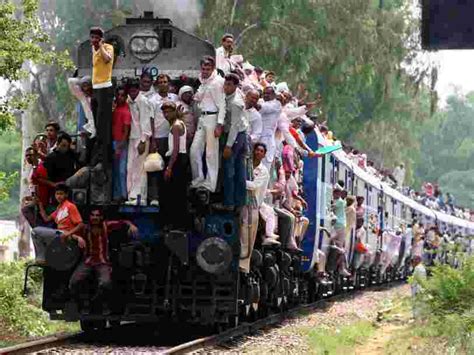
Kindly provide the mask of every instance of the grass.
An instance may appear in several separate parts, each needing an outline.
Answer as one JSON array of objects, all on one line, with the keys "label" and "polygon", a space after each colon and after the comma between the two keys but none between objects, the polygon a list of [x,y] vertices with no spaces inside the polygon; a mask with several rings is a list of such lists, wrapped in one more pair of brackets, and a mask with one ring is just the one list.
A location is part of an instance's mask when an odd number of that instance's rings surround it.
[{"label": "grass", "polygon": [[324,327],[313,328],[306,331],[307,340],[313,354],[348,354],[352,352],[355,345],[360,344],[368,339],[374,332],[375,328],[372,322],[366,321],[359,321],[349,325],[344,325],[335,329]]}]

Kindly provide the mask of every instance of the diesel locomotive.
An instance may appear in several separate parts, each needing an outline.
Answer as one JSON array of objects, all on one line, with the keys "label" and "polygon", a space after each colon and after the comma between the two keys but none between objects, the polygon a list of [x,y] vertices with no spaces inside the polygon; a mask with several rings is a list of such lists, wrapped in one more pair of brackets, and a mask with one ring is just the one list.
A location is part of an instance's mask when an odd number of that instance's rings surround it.
[{"label": "diesel locomotive", "polygon": [[[81,296],[79,301],[68,293],[68,281],[81,254],[73,241],[65,246],[54,242],[48,249],[46,266],[42,266],[44,278],[43,309],[49,313],[51,318],[69,321],[80,321],[83,330],[89,331],[125,321],[150,322],[166,319],[211,325],[220,328],[235,326],[243,319],[256,318],[336,293],[406,277],[409,271],[411,234],[405,233],[397,258],[386,268],[380,267],[380,255],[385,243],[382,230],[395,230],[403,224],[409,226],[415,220],[438,227],[442,231],[465,236],[474,234],[474,224],[437,211],[431,210],[413,201],[353,164],[340,150],[318,158],[304,158],[303,188],[308,207],[303,214],[309,219],[309,226],[301,244],[302,252],[286,250],[279,246],[263,246],[258,238],[251,257],[251,272],[245,275],[239,272],[240,245],[238,217],[235,213],[212,208],[216,196],[189,190],[187,208],[192,218],[192,227],[185,230],[166,230],[158,208],[154,206],[102,205],[107,219],[125,219],[131,221],[139,228],[139,238],[129,239],[125,230],[114,231],[109,239],[109,255],[112,266],[113,291],[110,298],[110,311],[85,311],[83,303],[93,303],[94,283]],[[139,77],[145,69],[153,75],[164,73],[177,80],[183,74],[190,78],[197,78],[199,73],[199,59],[205,55],[216,55],[213,45],[174,26],[170,20],[153,17],[153,13],[146,13],[142,18],[128,18],[125,25],[112,28],[104,34],[106,42],[113,44],[115,49],[114,79],[117,83],[123,79]],[[329,243],[331,226],[330,210],[332,187],[341,179],[350,194],[364,197],[366,204],[364,220],[365,228],[364,242],[373,252],[370,257],[359,262],[355,247],[355,230],[347,235],[347,258],[355,277],[348,278],[338,275],[334,260],[336,256]],[[88,213],[98,202],[92,186],[72,190],[72,198],[86,221]],[[77,68],[80,76],[90,75],[92,69],[90,41],[79,44],[77,55]],[[318,249],[326,253],[329,282],[320,283],[315,271]],[[307,135],[307,145],[314,150],[327,143],[317,129]],[[28,270],[25,276],[25,293],[27,292]]]}]

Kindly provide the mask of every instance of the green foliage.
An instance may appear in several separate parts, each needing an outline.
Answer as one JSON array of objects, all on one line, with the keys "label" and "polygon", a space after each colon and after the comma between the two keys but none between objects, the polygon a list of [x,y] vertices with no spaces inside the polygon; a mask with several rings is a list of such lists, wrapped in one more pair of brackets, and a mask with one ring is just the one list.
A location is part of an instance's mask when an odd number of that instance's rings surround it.
[{"label": "green foliage", "polygon": [[20,185],[19,172],[21,168],[21,164],[22,152],[20,134],[12,130],[8,130],[0,134],[0,164],[2,171],[0,171],[0,219],[5,218],[12,218],[18,214],[18,206]]},{"label": "green foliage", "polygon": [[313,353],[320,354],[342,354],[350,352],[356,344],[363,340],[368,338],[374,331],[374,327],[372,323],[368,321],[360,321],[350,325],[346,325],[334,330],[324,327],[314,328],[307,331],[308,342]]},{"label": "green foliage", "polygon": [[471,338],[474,331],[474,257],[468,257],[463,261],[462,266],[458,269],[454,269],[446,265],[438,265],[432,269],[432,277],[423,283],[423,291],[418,301],[424,303],[424,316],[428,321],[427,327],[421,330],[420,334],[426,336],[437,336],[445,338],[449,345],[465,350],[469,349],[474,350],[474,340]]},{"label": "green foliage", "polygon": [[[15,263],[0,263],[0,320],[9,326],[9,330],[17,332],[25,336],[34,336],[45,335],[48,331],[47,318],[44,312],[36,306],[32,305],[28,300],[21,295],[22,280],[24,268],[24,263],[13,262]],[[39,292],[41,281],[37,278],[30,281],[30,285],[35,292]]]},{"label": "green foliage", "polygon": [[385,0],[381,9],[379,1],[341,0],[315,0],[311,1],[269,0],[246,1],[222,0],[209,0],[204,2],[203,18],[198,29],[199,35],[218,44],[222,33],[230,32],[235,35],[237,47],[236,52],[240,53],[252,63],[275,71],[278,75],[278,81],[285,81],[295,89],[298,83],[305,82],[309,92],[320,92],[323,97],[323,114],[337,137],[367,152],[370,158],[379,164],[391,167],[403,160],[408,168],[408,178],[410,181],[414,165],[419,159],[419,134],[425,121],[429,121],[434,97],[429,87],[423,84],[429,81],[432,70],[430,66],[417,66],[413,73],[408,73],[405,68],[416,60],[421,52],[417,39],[419,22],[412,14],[407,0]]},{"label": "green foliage", "polygon": [[[11,81],[15,81],[24,78],[26,73],[22,68],[23,64],[27,61],[38,64],[55,64],[66,67],[70,67],[70,63],[67,52],[62,53],[44,50],[43,45],[48,44],[49,38],[41,28],[37,14],[38,6],[38,0],[22,0],[21,5],[17,5],[12,1],[4,1],[0,2],[0,41],[0,77]],[[9,126],[11,126],[14,121],[13,113],[15,109],[20,109],[26,104],[24,100],[21,96],[17,96],[14,103],[10,100],[0,100],[0,129],[4,129]]]},{"label": "green foliage", "polygon": [[417,168],[417,174],[424,177],[427,181],[437,181],[440,185],[441,191],[453,193],[457,200],[458,204],[467,207],[474,208],[474,182],[473,178],[474,166],[474,92],[463,96],[452,96],[448,98],[446,107],[436,115],[431,123],[427,126],[422,135],[421,142],[421,153],[422,157]]}]

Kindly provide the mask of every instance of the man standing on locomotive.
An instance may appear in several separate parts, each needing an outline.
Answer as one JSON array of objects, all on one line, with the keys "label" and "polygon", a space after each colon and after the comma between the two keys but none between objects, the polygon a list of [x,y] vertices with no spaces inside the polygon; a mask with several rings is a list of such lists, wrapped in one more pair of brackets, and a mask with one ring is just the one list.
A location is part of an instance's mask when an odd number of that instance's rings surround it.
[{"label": "man standing on locomotive", "polygon": [[[222,132],[226,110],[225,105],[225,95],[223,89],[224,79],[218,75],[215,69],[215,62],[214,58],[210,56],[206,56],[201,61],[201,72],[199,78],[201,85],[193,99],[198,102],[201,110],[201,115],[191,148],[190,154],[193,179],[192,186],[196,188],[203,187],[212,192],[216,190],[219,162],[219,145],[218,140]],[[206,150],[206,158],[207,174],[205,178],[204,176],[202,157]]]},{"label": "man standing on locomotive", "polygon": [[250,140],[253,145],[259,141],[262,133],[262,118],[260,114],[256,108],[260,95],[258,91],[254,89],[250,89],[246,94],[245,99],[245,112],[247,116],[247,119],[249,123],[249,132]]},{"label": "man standing on locomotive", "polygon": [[104,42],[104,31],[99,27],[93,27],[90,31],[90,40],[92,47],[92,63],[93,67],[92,74],[92,78],[93,94],[95,99],[96,105],[94,112],[95,124],[97,131],[97,146],[100,159],[106,171],[108,166],[111,166],[112,138],[112,107],[114,95],[112,85],[112,73],[114,58],[114,50],[113,46]]},{"label": "man standing on locomotive", "polygon": [[[153,110],[153,117],[151,120],[152,137],[150,145],[150,153],[158,152],[163,159],[168,151],[168,135],[170,130],[170,126],[161,109],[163,103],[168,102],[174,102],[178,101],[177,95],[169,92],[169,87],[170,77],[165,74],[159,74],[155,82],[155,95],[151,96],[150,100]],[[159,171],[148,173],[148,195],[151,205],[158,205],[159,193],[159,188],[163,183],[163,171]]]},{"label": "man standing on locomotive", "polygon": [[71,277],[69,284],[69,288],[73,296],[77,296],[80,292],[81,288],[90,275],[94,274],[98,283],[97,295],[93,299],[106,298],[107,294],[111,289],[111,274],[112,270],[108,254],[108,241],[110,233],[127,226],[129,235],[134,236],[138,235],[138,230],[136,226],[130,222],[125,220],[113,221],[105,221],[103,213],[99,208],[95,208],[90,212],[89,223],[84,229],[83,238],[79,237],[80,242],[84,247],[84,257],[81,263],[77,267]]},{"label": "man standing on locomotive", "polygon": [[183,120],[186,126],[187,135],[186,140],[187,152],[191,145],[196,131],[197,123],[197,116],[196,109],[195,105],[193,101],[194,95],[194,91],[192,87],[187,85],[183,85],[179,90],[179,101],[177,102],[178,106],[182,112],[183,116]]},{"label": "man standing on locomotive", "polygon": [[229,73],[232,69],[232,65],[230,59],[233,51],[234,43],[234,38],[232,34],[223,34],[221,41],[222,46],[216,49],[216,68],[222,71],[225,75]]},{"label": "man standing on locomotive", "polygon": [[280,117],[282,109],[281,103],[277,100],[273,87],[269,86],[264,88],[263,97],[264,102],[257,106],[259,110],[262,120],[262,129],[261,140],[267,147],[267,152],[264,163],[268,170],[271,168],[276,152],[276,147],[275,134],[277,129],[278,121]]},{"label": "man standing on locomotive", "polygon": [[226,114],[225,118],[223,139],[225,146],[223,150],[223,170],[224,206],[231,208],[239,208],[245,205],[246,199],[246,169],[245,158],[248,143],[247,136],[248,121],[244,112],[244,102],[241,94],[237,91],[239,83],[239,79],[237,75],[233,74],[229,74],[225,76],[224,91],[226,95]]},{"label": "man standing on locomotive", "polygon": [[144,167],[144,163],[148,152],[149,144],[149,140],[151,136],[151,118],[153,114],[153,110],[148,100],[140,93],[138,80],[133,80],[128,85],[128,95],[129,93],[128,103],[132,119],[131,124],[128,148],[127,175],[127,181],[128,199],[127,204],[136,204],[140,195],[142,205],[146,204],[147,194],[147,174]]}]

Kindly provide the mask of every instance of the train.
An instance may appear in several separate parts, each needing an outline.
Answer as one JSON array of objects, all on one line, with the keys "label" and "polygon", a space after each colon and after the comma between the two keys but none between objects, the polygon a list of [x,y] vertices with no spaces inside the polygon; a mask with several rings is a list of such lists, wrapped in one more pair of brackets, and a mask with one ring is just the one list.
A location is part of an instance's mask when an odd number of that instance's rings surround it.
[{"label": "train", "polygon": [[[80,257],[79,248],[71,241],[65,246],[54,242],[48,250],[46,264],[43,269],[43,309],[49,313],[51,319],[75,322],[79,321],[83,330],[89,332],[123,322],[154,322],[164,319],[210,326],[222,329],[237,326],[242,320],[255,319],[324,297],[398,279],[405,279],[410,272],[411,236],[405,233],[396,259],[385,269],[380,266],[380,256],[386,242],[383,231],[394,230],[403,225],[409,226],[418,221],[426,225],[437,225],[440,231],[465,237],[474,235],[474,223],[426,207],[412,200],[357,166],[340,150],[317,158],[303,157],[304,166],[302,184],[308,206],[304,213],[310,223],[301,244],[302,251],[291,251],[279,246],[262,246],[259,236],[251,256],[251,269],[249,274],[244,275],[239,272],[240,245],[239,234],[239,219],[236,213],[214,209],[211,203],[215,197],[188,190],[188,208],[193,220],[193,226],[187,230],[166,230],[158,208],[154,206],[101,205],[107,219],[125,219],[134,223],[139,229],[139,239],[129,239],[123,229],[112,233],[109,244],[109,254],[112,265],[113,292],[110,300],[111,312],[85,312],[69,293],[68,282]],[[174,26],[169,19],[155,18],[153,13],[146,12],[143,17],[127,19],[125,24],[106,31],[104,39],[115,47],[114,82],[138,77],[146,70],[155,76],[165,72],[175,81],[182,75],[196,79],[199,73],[199,59],[205,55],[216,55],[212,44]],[[333,261],[335,257],[330,244],[332,188],[338,181],[342,181],[349,194],[365,197],[364,242],[373,252],[370,258],[360,262],[355,248],[355,230],[347,235],[347,259],[354,277],[345,277],[338,274]],[[72,198],[85,218],[95,205],[94,193],[89,187],[72,190]],[[78,74],[82,76],[91,74],[91,45],[87,39],[78,46],[77,57]],[[328,282],[322,283],[315,273],[318,248],[327,255]],[[313,150],[329,144],[316,128],[306,136],[306,144]],[[83,300],[94,303],[90,296],[95,286],[92,282],[82,296]],[[26,268],[24,294],[28,292],[28,274],[32,264]],[[261,224],[258,233],[263,233]]]}]

